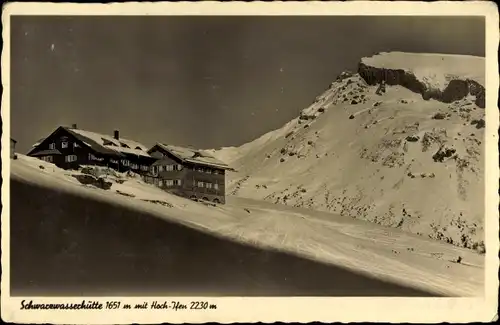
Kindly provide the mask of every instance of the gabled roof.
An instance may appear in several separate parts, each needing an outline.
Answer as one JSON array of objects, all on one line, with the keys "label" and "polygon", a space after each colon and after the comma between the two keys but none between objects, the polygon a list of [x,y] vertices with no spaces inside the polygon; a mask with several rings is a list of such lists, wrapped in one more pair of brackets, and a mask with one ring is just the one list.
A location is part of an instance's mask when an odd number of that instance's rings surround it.
[{"label": "gabled roof", "polygon": [[[54,131],[52,134],[58,130],[63,129],[70,134],[79,140],[87,146],[96,152],[108,155],[112,155],[120,157],[124,157],[127,155],[134,155],[147,157],[151,157],[147,152],[147,148],[143,145],[135,141],[121,138],[117,140],[112,136],[107,135],[75,128],[61,127]],[[46,138],[44,138],[37,141],[32,147],[36,147],[42,143]]]},{"label": "gabled roof", "polygon": [[[209,153],[203,150],[197,150],[195,149],[176,146],[163,144],[164,143],[158,143],[154,145],[159,147],[165,151],[168,152],[180,160],[184,162],[189,162],[194,164],[208,166],[228,170],[234,170],[223,162],[219,160],[214,157]],[[147,151],[150,152],[154,147]]]},{"label": "gabled roof", "polygon": [[150,157],[145,146],[135,141],[127,139],[122,138],[116,139],[112,136],[107,135],[85,130],[70,128],[64,128],[69,132],[74,135],[82,141],[96,151],[96,146],[106,149],[107,151],[111,151],[117,153],[128,155],[135,155],[139,156]]}]

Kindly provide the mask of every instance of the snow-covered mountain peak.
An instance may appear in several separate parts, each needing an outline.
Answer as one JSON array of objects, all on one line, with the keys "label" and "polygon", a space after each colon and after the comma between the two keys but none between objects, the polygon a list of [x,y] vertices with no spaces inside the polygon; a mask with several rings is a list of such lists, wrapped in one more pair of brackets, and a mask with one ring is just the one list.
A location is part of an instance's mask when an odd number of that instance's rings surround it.
[{"label": "snow-covered mountain peak", "polygon": [[402,70],[415,75],[417,79],[427,83],[432,86],[441,90],[445,89],[451,79],[456,79],[461,78],[474,80],[484,86],[485,64],[485,58],[476,56],[426,53],[387,52],[383,52],[373,56],[362,58],[361,61],[362,64],[376,68],[392,70]]},{"label": "snow-covered mountain peak", "polygon": [[[225,148],[212,154],[234,167],[238,172],[229,174],[228,192],[233,195],[265,200],[282,204],[312,208],[363,219],[444,240],[457,245],[481,250],[483,219],[484,163],[484,86],[480,83],[484,78],[484,58],[435,54],[413,54],[394,52],[361,59],[357,73],[344,72],[293,119],[281,128],[270,132],[253,141],[236,148]],[[382,80],[386,82],[385,90],[379,86]],[[440,71],[436,67],[440,62],[445,62]],[[444,77],[450,80],[448,84],[442,83]]]},{"label": "snow-covered mountain peak", "polygon": [[379,83],[383,80],[391,85],[400,85],[422,95],[424,99],[435,99],[446,103],[450,103],[463,98],[469,94],[475,97],[477,105],[484,108],[485,104],[484,97],[485,73],[485,58],[476,56],[422,53],[388,52],[383,52],[370,57],[361,58],[357,72],[371,85]]}]

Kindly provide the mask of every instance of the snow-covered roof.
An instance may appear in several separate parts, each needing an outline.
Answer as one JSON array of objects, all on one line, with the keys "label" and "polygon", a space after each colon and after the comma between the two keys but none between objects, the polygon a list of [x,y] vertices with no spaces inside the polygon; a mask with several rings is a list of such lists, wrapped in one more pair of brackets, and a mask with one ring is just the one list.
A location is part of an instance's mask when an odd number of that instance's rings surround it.
[{"label": "snow-covered roof", "polygon": [[42,138],[38,140],[31,146],[34,147],[35,147],[41,144],[46,138]]},{"label": "snow-covered roof", "polygon": [[[104,148],[108,151],[124,154],[130,154],[147,157],[150,157],[145,146],[135,141],[127,139],[121,138],[118,140],[111,136],[90,131],[72,128],[66,128],[67,131],[75,135],[78,135],[80,139],[87,145],[96,150]],[[84,141],[87,139],[81,139],[80,137],[86,138],[91,141]],[[102,147],[103,148],[96,148],[95,145]]]},{"label": "snow-covered roof", "polygon": [[201,165],[210,166],[230,170],[232,169],[225,163],[217,159],[212,155],[208,151],[182,147],[160,143],[157,143],[157,146],[170,153],[179,159],[183,161]]}]

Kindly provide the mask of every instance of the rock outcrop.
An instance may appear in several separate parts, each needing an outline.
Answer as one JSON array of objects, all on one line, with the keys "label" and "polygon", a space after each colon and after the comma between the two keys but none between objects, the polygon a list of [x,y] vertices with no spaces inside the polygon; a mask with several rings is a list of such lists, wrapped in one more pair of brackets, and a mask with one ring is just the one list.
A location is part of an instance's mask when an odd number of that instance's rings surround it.
[{"label": "rock outcrop", "polygon": [[428,100],[432,99],[447,103],[451,103],[455,101],[460,100],[470,95],[475,96],[475,104],[481,108],[485,108],[485,87],[473,79],[463,78],[464,79],[450,77],[450,80],[446,88],[442,89],[431,87],[417,77],[414,73],[400,69],[388,69],[371,66],[361,61],[358,66],[358,72],[368,85],[376,85],[384,82],[388,85],[398,85],[406,88],[414,92],[422,95],[423,99]]},{"label": "rock outcrop", "polygon": [[104,190],[108,190],[112,187],[112,183],[107,181],[100,177],[95,177],[91,175],[85,174],[76,174],[71,176],[75,177],[81,184],[86,185],[91,185]]}]

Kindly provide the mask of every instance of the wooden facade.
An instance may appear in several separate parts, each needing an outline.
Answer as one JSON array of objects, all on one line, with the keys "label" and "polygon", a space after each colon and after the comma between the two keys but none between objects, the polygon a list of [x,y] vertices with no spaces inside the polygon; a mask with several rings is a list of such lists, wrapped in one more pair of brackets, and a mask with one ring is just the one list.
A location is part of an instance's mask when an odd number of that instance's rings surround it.
[{"label": "wooden facade", "polygon": [[[36,157],[47,162],[53,163],[57,166],[64,169],[77,169],[81,166],[86,165],[90,165],[108,167],[120,172],[132,171],[136,173],[144,175],[148,173],[149,167],[155,160],[145,152],[142,154],[137,154],[119,151],[121,149],[106,145],[105,140],[110,138],[102,134],[103,143],[98,143],[92,138],[86,137],[75,131],[76,128],[60,127],[46,138],[37,143],[34,147],[28,154],[28,156]],[[117,132],[115,132],[115,138],[117,138]]]},{"label": "wooden facade", "polygon": [[[151,183],[167,191],[180,196],[192,199],[199,199],[224,204],[225,202],[225,181],[226,171],[231,170],[228,166],[220,162],[216,164],[198,161],[193,156],[189,157],[173,153],[168,146],[157,144],[147,152],[153,157],[158,160],[151,167],[150,173],[145,178],[146,182]],[[183,152],[190,152],[188,148]]]}]

